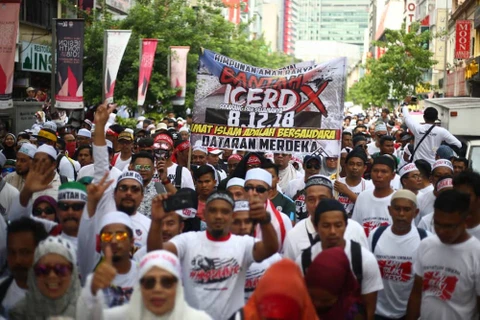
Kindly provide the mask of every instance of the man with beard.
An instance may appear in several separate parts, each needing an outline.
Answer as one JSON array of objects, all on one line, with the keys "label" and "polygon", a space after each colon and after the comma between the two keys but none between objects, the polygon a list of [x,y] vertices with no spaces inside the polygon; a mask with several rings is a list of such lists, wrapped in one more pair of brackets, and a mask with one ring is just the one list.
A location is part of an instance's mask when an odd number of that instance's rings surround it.
[{"label": "man with beard", "polygon": [[7,183],[9,183],[19,191],[23,189],[25,182],[26,177],[28,173],[34,157],[35,153],[37,149],[35,145],[28,143],[24,143],[21,147],[17,153],[16,165],[15,172],[10,173],[4,178]]},{"label": "man with beard", "polygon": [[7,265],[11,275],[0,280],[0,317],[6,317],[9,310],[19,301],[24,297],[27,291],[27,286],[28,270],[32,267],[35,250],[39,242],[47,238],[47,234],[43,226],[39,223],[31,219],[24,217],[9,224],[7,230]]},{"label": "man with beard", "polygon": [[292,155],[285,153],[274,153],[274,162],[279,168],[279,185],[282,190],[286,190],[289,182],[295,179],[304,177],[303,175],[294,168],[290,163]]},{"label": "man with beard", "polygon": [[237,166],[242,159],[242,156],[238,155],[239,154],[234,154],[228,157],[227,164],[229,177],[232,177],[235,170]]},{"label": "man with beard", "polygon": [[161,223],[166,215],[163,209],[163,203],[169,195],[158,195],[152,202],[152,227],[155,231],[149,233],[148,246],[149,250],[163,249],[171,252],[179,257],[182,267],[186,301],[194,308],[204,310],[214,319],[227,319],[236,311],[244,305],[244,291],[246,271],[253,262],[260,262],[274,254],[278,250],[277,237],[263,202],[255,196],[251,198],[249,204],[249,215],[251,219],[259,223],[263,236],[261,241],[255,242],[252,237],[231,235],[230,228],[233,219],[234,199],[227,193],[218,191],[211,194],[206,201],[205,218],[207,225],[207,231],[184,233],[174,238],[169,242],[163,244]]}]

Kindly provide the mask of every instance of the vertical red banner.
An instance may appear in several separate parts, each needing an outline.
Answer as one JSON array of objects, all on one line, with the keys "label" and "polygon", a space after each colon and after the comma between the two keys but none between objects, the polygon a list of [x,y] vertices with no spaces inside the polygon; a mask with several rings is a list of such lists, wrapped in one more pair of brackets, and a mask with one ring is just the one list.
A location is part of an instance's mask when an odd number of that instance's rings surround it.
[{"label": "vertical red banner", "polygon": [[12,95],[15,60],[16,40],[19,20],[20,0],[0,0],[0,109],[5,109],[13,107]]},{"label": "vertical red banner", "polygon": [[158,41],[157,39],[143,39],[142,42],[140,61],[139,78],[138,87],[138,91],[137,106],[143,106],[150,79],[154,61],[156,49]]},{"label": "vertical red banner", "polygon": [[470,46],[471,44],[471,20],[456,20],[456,29],[455,52],[455,59],[466,59],[470,58],[471,52]]}]

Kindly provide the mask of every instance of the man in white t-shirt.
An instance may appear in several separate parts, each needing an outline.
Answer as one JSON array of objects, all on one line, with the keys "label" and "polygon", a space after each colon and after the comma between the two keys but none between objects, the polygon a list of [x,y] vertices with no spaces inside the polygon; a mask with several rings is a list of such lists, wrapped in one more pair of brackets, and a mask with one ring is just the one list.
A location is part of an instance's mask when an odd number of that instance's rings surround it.
[{"label": "man in white t-shirt", "polygon": [[410,163],[400,168],[399,173],[401,184],[403,188],[412,192],[417,196],[419,195],[419,190],[422,189],[422,177],[420,172],[414,163]]},{"label": "man in white t-shirt", "polygon": [[256,242],[253,237],[230,235],[230,228],[233,218],[234,199],[228,193],[216,191],[206,200],[205,219],[207,226],[207,230],[202,232],[188,232],[177,236],[167,243],[163,243],[162,236],[161,222],[165,215],[163,208],[163,201],[169,197],[165,195],[159,195],[153,200],[152,209],[152,228],[155,232],[149,233],[148,250],[166,249],[179,257],[182,267],[186,301],[194,308],[206,311],[214,319],[227,319],[235,312],[244,305],[244,291],[246,272],[253,262],[260,262],[276,253],[278,249],[277,237],[263,202],[256,198],[252,198],[249,203],[250,211],[250,218],[261,225],[262,233],[262,240]]},{"label": "man in white t-shirt", "polygon": [[467,225],[467,232],[471,235],[475,237],[480,240],[480,174],[474,171],[472,172],[461,172],[453,178],[453,184],[454,188],[458,190],[466,193],[470,195],[470,201],[469,216],[466,221]]},{"label": "man in white t-shirt", "polygon": [[383,136],[388,134],[386,124],[382,122],[380,123],[375,124],[375,128],[374,132],[373,141],[368,144],[367,145],[368,149],[368,153],[369,155],[373,155],[380,152],[380,140]]},{"label": "man in white t-shirt", "polygon": [[[110,308],[128,303],[133,290],[134,285],[138,283],[137,274],[138,271],[136,262],[130,259],[134,241],[133,236],[133,227],[130,217],[122,212],[114,211],[104,215],[101,220],[97,230],[93,232],[99,238],[102,252],[105,257],[106,247],[110,247],[112,255],[112,266],[115,268],[116,274],[110,286],[103,290],[106,305]],[[92,287],[92,290],[88,290],[88,293],[95,292],[100,288],[93,288],[97,281],[93,278],[100,276],[95,274],[90,274],[87,278],[85,286],[87,288]],[[96,269],[103,259],[102,255],[97,251],[89,253],[95,256],[94,260],[98,261]]]},{"label": "man in white t-shirt", "polygon": [[427,319],[443,320],[460,319],[479,319],[478,307],[480,296],[480,241],[468,234],[466,227],[466,221],[468,217],[470,202],[469,195],[457,190],[453,189],[440,193],[435,201],[434,208],[434,226],[437,236],[428,237],[420,243],[414,264],[415,279],[413,288],[408,303],[406,320]]},{"label": "man in white t-shirt", "polygon": [[339,247],[344,248],[346,254],[350,262],[352,272],[359,283],[359,297],[361,297],[362,304],[361,313],[369,320],[373,320],[374,318],[377,296],[377,292],[383,288],[380,272],[375,258],[372,253],[358,243],[352,240],[346,240],[345,234],[348,222],[348,218],[343,205],[336,200],[332,199],[324,199],[318,205],[315,211],[314,220],[314,224],[317,232],[322,240],[316,243],[312,246],[306,249],[296,258],[296,262],[304,274],[315,257],[321,252],[329,248]]},{"label": "man in white t-shirt", "polygon": [[390,198],[394,191],[391,187],[391,182],[395,175],[394,169],[395,165],[394,160],[389,157],[383,155],[375,158],[372,167],[371,173],[372,181],[375,187],[374,189],[367,190],[359,194],[356,202],[352,218],[363,226],[365,233],[367,237],[372,230],[381,225],[387,225],[391,223],[391,218],[388,211],[388,207],[390,204]]},{"label": "man in white t-shirt", "polygon": [[[461,142],[446,129],[434,124],[438,117],[438,112],[434,107],[429,107],[424,110],[424,116],[425,124],[419,124],[417,120],[412,117],[409,113],[408,106],[403,106],[402,111],[404,117],[405,123],[414,135],[415,139],[415,147],[416,149],[413,160],[422,159],[427,160],[432,166],[435,161],[436,150],[444,141],[461,149]],[[418,145],[427,132],[433,125],[433,128],[426,138]]]},{"label": "man in white t-shirt", "polygon": [[[18,198],[19,192],[15,187],[6,182],[4,178],[3,179],[0,174],[0,214],[6,221],[8,213],[12,210],[13,199]],[[4,154],[0,150],[0,171],[5,164],[7,159],[6,159]]]},{"label": "man in white t-shirt", "polygon": [[[305,188],[306,196],[306,206],[309,216],[297,223],[293,229],[288,232],[284,244],[284,257],[294,261],[301,253],[305,249],[314,244],[318,236],[314,223],[315,210],[319,203],[325,199],[333,199],[333,185],[330,179],[321,175],[314,175],[307,180]],[[345,236],[347,240],[353,240],[361,244],[363,247],[368,248],[367,239],[360,224],[357,222],[349,219],[346,227]]]},{"label": "man in white t-shirt", "polygon": [[124,131],[118,135],[117,140],[120,146],[120,152],[114,155],[112,161],[112,165],[121,171],[127,170],[129,163],[130,165],[132,154],[133,136],[130,132]]},{"label": "man in white t-shirt", "polygon": [[305,183],[309,177],[320,174],[321,166],[322,162],[320,156],[316,155],[306,155],[303,160],[304,177],[295,179],[289,182],[287,187],[284,193],[295,202],[296,214],[295,221],[299,221],[308,217],[308,215],[305,203]]},{"label": "man in white t-shirt", "polygon": [[[449,160],[440,159],[436,160],[432,167],[432,172],[430,178],[433,186],[435,186],[440,178],[447,176],[453,176],[453,166]],[[430,192],[423,193],[418,196],[418,207],[420,211],[418,216],[417,221],[426,215],[433,212],[433,207],[436,196],[435,197],[434,190]]]},{"label": "man in white t-shirt", "polygon": [[296,170],[290,162],[292,155],[285,153],[274,153],[274,163],[279,166],[279,182],[278,184],[283,191],[287,188],[289,182],[295,179],[304,177],[302,173]]},{"label": "man in white t-shirt", "polygon": [[11,222],[8,226],[7,230],[1,230],[7,233],[7,237],[6,241],[8,254],[7,257],[7,265],[11,275],[0,280],[0,317],[7,317],[9,310],[18,302],[24,298],[27,291],[27,285],[28,271],[32,266],[35,250],[39,242],[47,238],[47,233],[41,224],[27,217]]},{"label": "man in white t-shirt", "polygon": [[350,151],[346,157],[344,170],[346,174],[346,177],[338,177],[334,184],[334,188],[338,193],[338,201],[343,204],[347,213],[350,217],[352,216],[356,200],[359,194],[363,191],[374,188],[373,183],[369,180],[365,180],[363,176],[367,168],[366,164],[367,160],[367,156],[363,148],[359,146]]},{"label": "man in white t-shirt", "polygon": [[392,218],[392,225],[377,228],[372,231],[369,237],[369,243],[370,249],[377,259],[382,277],[384,289],[378,292],[376,314],[376,319],[382,320],[389,319],[401,319],[405,316],[408,300],[414,281],[413,264],[420,241],[427,236],[427,232],[422,229],[418,229],[412,226],[413,218],[418,214],[416,194],[408,190],[399,190],[394,193],[391,199],[391,204],[388,209]]}]

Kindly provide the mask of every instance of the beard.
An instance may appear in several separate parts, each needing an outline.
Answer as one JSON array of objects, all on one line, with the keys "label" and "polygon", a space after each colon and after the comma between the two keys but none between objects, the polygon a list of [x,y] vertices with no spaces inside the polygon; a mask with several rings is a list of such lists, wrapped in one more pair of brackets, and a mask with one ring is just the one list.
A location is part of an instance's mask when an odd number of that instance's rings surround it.
[{"label": "beard", "polygon": [[209,231],[209,232],[213,238],[221,238],[223,235],[224,231],[222,230],[213,230]]},{"label": "beard", "polygon": [[130,216],[134,215],[136,213],[137,207],[134,205],[126,205],[121,202],[117,205],[117,210],[125,213],[129,215]]}]

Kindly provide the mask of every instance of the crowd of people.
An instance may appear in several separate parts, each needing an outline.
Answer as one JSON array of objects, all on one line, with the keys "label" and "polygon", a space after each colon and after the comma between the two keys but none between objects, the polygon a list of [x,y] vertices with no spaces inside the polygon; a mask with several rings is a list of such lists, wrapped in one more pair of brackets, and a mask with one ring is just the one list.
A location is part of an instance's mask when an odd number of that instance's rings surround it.
[{"label": "crowd of people", "polygon": [[104,104],[98,106],[91,120],[85,120],[79,130],[65,131],[39,113],[33,129],[1,136],[0,170],[0,319],[47,319],[51,317],[78,319],[168,319],[261,320],[366,319],[371,320],[420,319],[479,319],[480,288],[480,174],[469,169],[468,160],[459,156],[462,143],[437,123],[438,113],[433,107],[425,110],[422,125],[410,115],[407,98],[401,110],[345,116],[339,155],[268,153],[208,148],[190,143],[191,114],[184,120],[170,113],[160,123],[139,116],[136,129],[125,128],[115,122],[114,105]]}]

